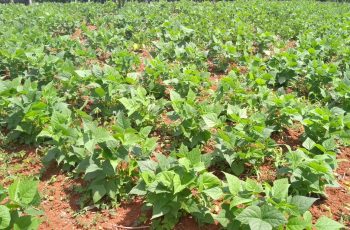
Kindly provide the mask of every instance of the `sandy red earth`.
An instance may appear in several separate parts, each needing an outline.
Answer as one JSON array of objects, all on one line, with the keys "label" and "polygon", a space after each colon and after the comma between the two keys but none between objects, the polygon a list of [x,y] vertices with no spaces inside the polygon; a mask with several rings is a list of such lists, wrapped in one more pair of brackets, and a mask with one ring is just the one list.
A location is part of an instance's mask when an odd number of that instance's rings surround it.
[{"label": "sandy red earth", "polygon": [[315,218],[325,215],[338,221],[342,220],[346,222],[350,228],[350,147],[342,148],[338,157],[339,161],[339,165],[336,171],[336,175],[338,179],[340,186],[339,188],[326,188],[327,199],[323,199],[319,200],[314,204],[310,210]]},{"label": "sandy red earth", "polygon": [[[83,185],[82,181],[70,178],[54,165],[51,165],[47,170],[42,170],[42,166],[40,162],[40,156],[36,154],[35,149],[27,149],[25,155],[20,158],[14,158],[7,164],[8,172],[22,175],[40,175],[39,189],[42,199],[40,209],[44,211],[42,218],[42,222],[39,229],[43,230],[70,229],[128,229],[123,227],[144,226],[146,230],[149,223],[148,217],[143,214],[142,209],[143,203],[140,198],[128,203],[124,202],[118,207],[112,210],[93,210],[81,211],[79,204],[80,195],[74,189]],[[341,148],[338,156],[339,162],[339,166],[335,173],[338,179],[340,186],[339,188],[327,188],[326,191],[327,198],[318,200],[310,209],[315,218],[325,215],[336,220],[342,220],[350,226],[349,220],[350,212],[350,147],[345,148]],[[220,228],[214,225],[208,226],[199,226],[191,216],[184,216],[174,229],[185,230],[207,229],[211,230]],[[275,175],[268,175],[263,172],[269,172],[273,171],[268,164],[262,166],[262,175],[259,177],[263,180],[273,180]],[[0,172],[0,181],[6,185],[8,182],[5,173]],[[285,138],[289,138],[293,139],[293,133],[287,132]],[[11,172],[12,166],[14,166],[15,172]],[[144,220],[144,224],[140,219]]]}]

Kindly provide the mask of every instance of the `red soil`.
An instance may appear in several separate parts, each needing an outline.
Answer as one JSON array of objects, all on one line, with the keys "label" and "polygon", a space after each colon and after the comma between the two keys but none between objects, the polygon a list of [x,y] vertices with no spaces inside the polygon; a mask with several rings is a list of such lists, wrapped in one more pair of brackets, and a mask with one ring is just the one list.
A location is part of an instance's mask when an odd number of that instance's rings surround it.
[{"label": "red soil", "polygon": [[259,168],[259,175],[258,180],[261,182],[274,182],[272,181],[276,180],[277,176],[276,168],[271,164],[273,163],[268,163],[261,165]]},{"label": "red soil", "polygon": [[293,40],[291,40],[287,42],[285,46],[285,47],[282,48],[281,51],[284,52],[290,49],[293,49],[297,47],[297,41]]},{"label": "red soil", "polygon": [[302,126],[299,127],[294,129],[288,128],[290,129],[285,129],[283,132],[279,133],[275,134],[277,133],[272,134],[272,139],[274,139],[275,140],[277,144],[281,145],[283,150],[286,151],[287,151],[287,147],[286,149],[285,145],[289,145],[293,151],[294,150],[297,149],[300,145],[301,147],[301,142],[300,138],[301,136],[304,132],[304,130]]},{"label": "red soil", "polygon": [[82,44],[86,44],[87,41],[83,34],[83,31],[81,29],[77,28],[76,29],[74,32],[70,37],[71,40],[75,40],[80,42]]},{"label": "red soil", "polygon": [[192,216],[185,216],[181,218],[179,223],[175,226],[174,230],[217,230],[221,228],[219,226],[214,224],[203,226],[198,226],[198,225],[195,220]]},{"label": "red soil", "polygon": [[343,219],[346,225],[350,228],[350,147],[342,148],[337,158],[340,161],[336,173],[340,187],[338,188],[326,188],[326,195],[327,199],[320,200],[313,205],[310,210],[312,213],[315,219],[319,218],[320,216],[325,215],[336,220],[340,220]]},{"label": "red soil", "polygon": [[139,199],[135,200],[131,203],[123,203],[117,208],[113,210],[106,210],[98,211],[94,209],[82,212],[79,206],[79,202],[80,196],[73,190],[74,186],[77,187],[84,185],[82,180],[72,179],[66,177],[57,167],[53,166],[46,171],[39,184],[39,190],[43,198],[40,208],[44,211],[43,221],[39,229],[45,230],[50,229],[114,229],[118,226],[134,226],[138,224],[138,220],[141,215],[142,200]]}]

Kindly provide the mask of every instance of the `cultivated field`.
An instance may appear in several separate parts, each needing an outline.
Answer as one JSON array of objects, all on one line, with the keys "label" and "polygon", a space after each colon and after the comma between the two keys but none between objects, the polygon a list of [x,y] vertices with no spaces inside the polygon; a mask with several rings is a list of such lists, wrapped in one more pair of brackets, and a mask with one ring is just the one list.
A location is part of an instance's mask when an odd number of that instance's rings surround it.
[{"label": "cultivated field", "polygon": [[10,4],[0,6],[0,185],[0,229],[122,229],[127,226],[131,229],[210,229],[295,230],[312,229],[325,230],[342,229],[350,224],[350,5],[309,1],[241,1],[212,3],[181,2],[127,3],[121,10],[116,3],[42,3],[29,6]]}]

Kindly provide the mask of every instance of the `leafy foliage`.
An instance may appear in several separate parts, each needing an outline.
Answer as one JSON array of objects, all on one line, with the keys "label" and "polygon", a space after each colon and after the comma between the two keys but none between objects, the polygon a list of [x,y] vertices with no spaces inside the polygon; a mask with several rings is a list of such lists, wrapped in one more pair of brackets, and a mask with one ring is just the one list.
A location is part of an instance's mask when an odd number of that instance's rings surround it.
[{"label": "leafy foliage", "polygon": [[[244,1],[209,3],[195,3],[185,1],[174,3],[152,3],[148,4],[128,3],[121,10],[112,1],[106,4],[88,3],[54,4],[44,3],[27,7],[12,5],[0,5],[0,128],[8,143],[40,144],[47,147],[44,163],[57,162],[63,169],[86,181],[84,203],[101,208],[138,196],[143,198],[147,207],[152,209],[152,227],[171,229],[183,214],[191,214],[201,223],[219,222],[223,228],[283,229],[341,228],[341,224],[322,217],[313,226],[308,210],[318,196],[324,196],[325,186],[337,186],[333,171],[337,168],[337,154],[339,147],[350,145],[350,114],[349,25],[348,21],[350,9],[348,5],[305,1],[289,2]],[[261,181],[259,167],[267,164],[272,167],[276,178],[271,181]],[[0,206],[0,212],[4,219],[1,226],[8,226],[8,208]],[[27,195],[18,198],[15,186],[10,191],[19,203],[27,202]],[[291,144],[290,132],[298,134]]]},{"label": "leafy foliage", "polygon": [[37,188],[37,182],[31,179],[16,179],[8,188],[7,190],[1,187],[0,190],[0,229],[38,229],[40,222],[38,216],[43,213],[35,208],[40,204],[40,199],[39,194]]}]

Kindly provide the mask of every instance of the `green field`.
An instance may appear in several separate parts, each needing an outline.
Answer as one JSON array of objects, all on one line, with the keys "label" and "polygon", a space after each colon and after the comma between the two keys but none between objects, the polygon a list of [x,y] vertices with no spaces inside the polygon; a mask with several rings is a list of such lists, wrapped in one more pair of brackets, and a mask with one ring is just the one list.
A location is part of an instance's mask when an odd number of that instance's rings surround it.
[{"label": "green field", "polygon": [[[30,173],[25,177],[37,175],[32,179],[24,179],[21,173],[0,176],[4,188],[0,191],[0,229],[36,229],[45,215],[40,210],[38,194],[35,188],[45,173],[45,169],[55,165],[69,177],[83,180],[83,186],[79,190],[80,208],[93,207],[97,210],[113,210],[119,203],[131,203],[140,198],[145,205],[143,220],[137,221],[141,225],[150,225],[152,229],[173,229],[183,216],[191,215],[200,226],[211,224],[212,228],[265,230],[278,229],[298,230],[307,229],[332,230],[349,226],[350,194],[350,177],[349,166],[340,165],[345,162],[350,143],[350,4],[307,1],[240,1],[215,3],[182,1],[174,3],[160,2],[147,4],[130,2],[120,9],[113,3],[42,3],[29,6],[10,4],[0,5],[0,155],[2,172],[11,172],[11,159],[20,159],[22,168],[30,164],[25,149],[37,149],[44,167],[40,174]],[[329,206],[330,211],[315,215],[320,203],[333,204],[326,187],[334,187],[332,191],[342,191],[341,202],[347,209],[338,210]],[[23,154],[9,153],[9,148],[25,150]]]}]

